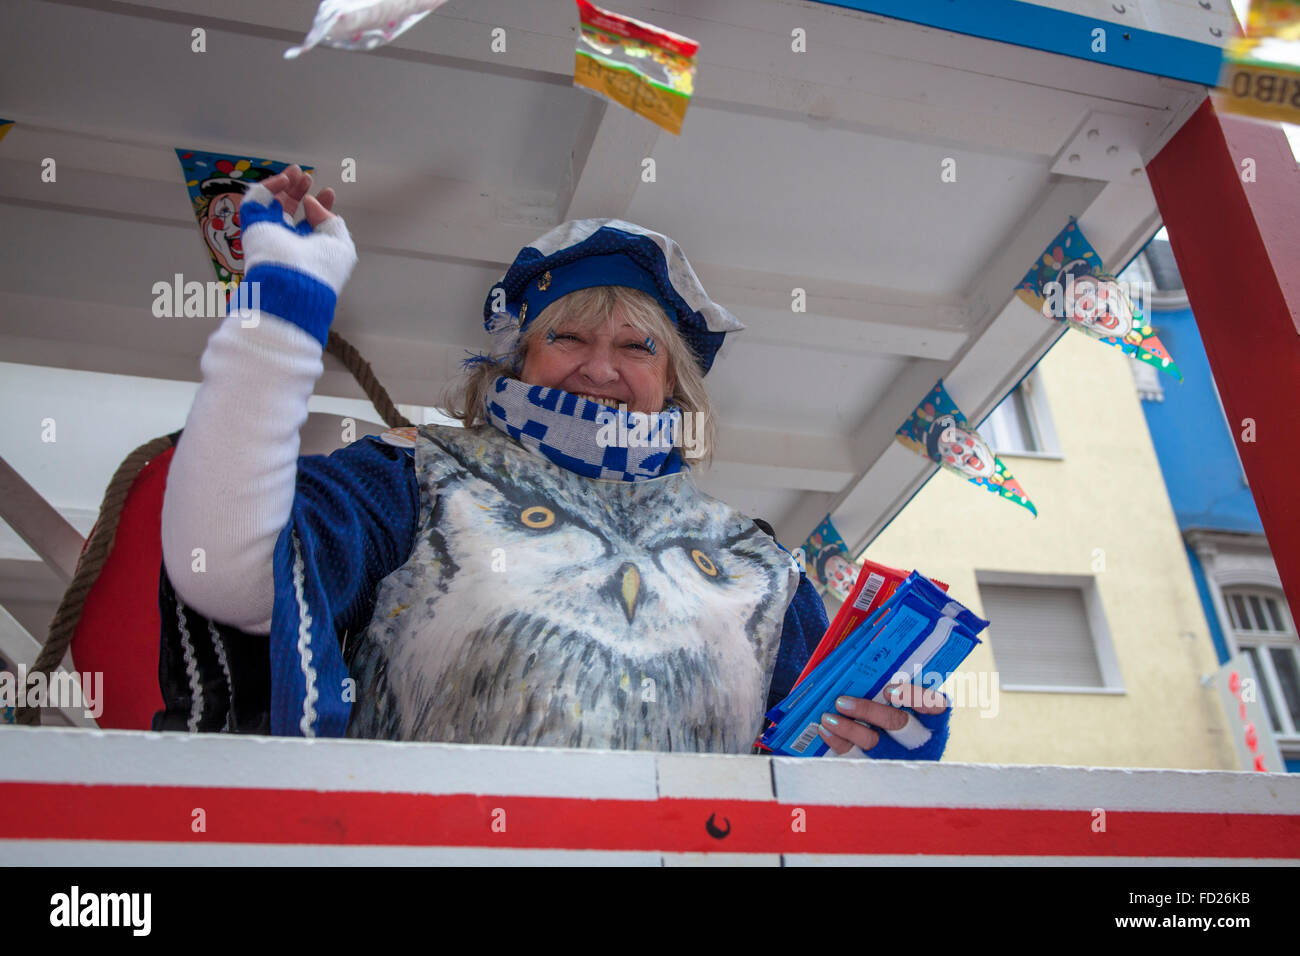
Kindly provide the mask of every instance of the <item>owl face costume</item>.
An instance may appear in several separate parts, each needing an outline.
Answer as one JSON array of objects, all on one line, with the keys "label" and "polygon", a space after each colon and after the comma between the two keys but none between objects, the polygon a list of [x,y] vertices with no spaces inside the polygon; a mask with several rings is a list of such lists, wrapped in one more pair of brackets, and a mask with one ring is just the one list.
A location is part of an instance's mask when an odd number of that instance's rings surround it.
[{"label": "owl face costume", "polygon": [[347,735],[451,742],[746,753],[761,727],[767,688],[788,605],[800,581],[797,566],[752,520],[698,491],[685,471],[644,482],[594,481],[557,466],[487,425],[469,429],[424,427],[415,438],[414,467],[422,498],[419,525],[409,560],[382,582],[369,628],[350,653],[349,670],[360,685]]}]

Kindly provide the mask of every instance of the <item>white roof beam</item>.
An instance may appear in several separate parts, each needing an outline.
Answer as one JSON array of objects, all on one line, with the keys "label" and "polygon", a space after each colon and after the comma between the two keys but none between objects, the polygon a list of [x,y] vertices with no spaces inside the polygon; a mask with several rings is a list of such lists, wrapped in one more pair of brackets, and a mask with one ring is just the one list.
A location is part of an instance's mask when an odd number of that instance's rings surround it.
[{"label": "white roof beam", "polygon": [[[829,504],[819,498],[803,502],[777,522],[783,540],[803,540],[829,511],[841,535],[855,555],[866,546],[938,467],[896,444],[895,432],[938,379],[943,378],[951,396],[973,424],[980,422],[1062,333],[1062,329],[1025,307],[1014,295],[1014,289],[1036,258],[1073,215],[1083,220],[1105,190],[1105,183],[1068,179],[1049,188],[1025,222],[1002,244],[967,297],[971,315],[982,321],[956,362],[915,361],[900,375],[884,400],[857,429],[850,444],[856,460],[869,464]],[[879,488],[902,489],[888,500],[881,500]],[[1009,371],[1007,358],[1011,355],[1023,356]]]},{"label": "white roof beam", "polygon": [[572,153],[569,175],[557,203],[557,221],[593,218],[624,218],[641,179],[644,160],[651,157],[660,132],[658,127],[630,111],[593,97],[585,123]]},{"label": "white roof beam", "polygon": [[[979,42],[946,31],[821,4],[756,5],[739,0],[714,0],[704,16],[696,2],[662,0],[653,4],[626,1],[619,11],[688,35],[701,42],[696,102],[721,108],[795,116],[999,151],[1053,155],[1088,108],[1137,116],[1168,102],[1170,81],[1006,44],[996,44],[997,57],[987,55],[992,41]],[[445,7],[396,41],[363,55],[475,69],[555,84],[571,84],[577,28],[577,14],[570,0],[477,0],[461,9]],[[137,0],[129,5],[92,0],[63,0],[72,5],[269,39],[293,46],[308,32],[302,9],[250,0],[228,0],[214,17],[206,0]],[[807,30],[810,53],[791,51],[791,29]],[[507,52],[493,53],[490,32],[497,26],[506,29]],[[873,58],[888,59],[888,69],[871,69]],[[829,73],[837,77],[833,84],[809,78]],[[1073,109],[1062,109],[1062,99],[1076,102]],[[1044,74],[1055,77],[1051,86],[1042,83]],[[756,68],[756,51],[762,56],[761,71]]]},{"label": "white roof beam", "polygon": [[[711,297],[733,311],[746,324],[745,342],[866,354],[886,354],[952,359],[966,341],[969,318],[963,301],[949,297],[868,286],[839,280],[762,272],[698,261],[695,270]],[[795,289],[803,290],[804,313],[792,311]]]}]

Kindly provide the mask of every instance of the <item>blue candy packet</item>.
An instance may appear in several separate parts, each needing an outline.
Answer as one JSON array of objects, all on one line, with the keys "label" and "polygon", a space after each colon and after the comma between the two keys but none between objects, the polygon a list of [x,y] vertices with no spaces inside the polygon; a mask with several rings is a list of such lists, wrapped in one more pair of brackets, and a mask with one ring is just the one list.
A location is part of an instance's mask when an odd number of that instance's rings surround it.
[{"label": "blue candy packet", "polygon": [[830,750],[818,732],[822,712],[835,713],[834,699],[844,695],[886,702],[883,692],[900,674],[926,686],[939,687],[981,641],[976,635],[989,625],[920,574],[913,572],[882,607],[869,617],[781,702],[767,713],[773,723],[761,740],[774,754],[793,756],[821,756]]}]

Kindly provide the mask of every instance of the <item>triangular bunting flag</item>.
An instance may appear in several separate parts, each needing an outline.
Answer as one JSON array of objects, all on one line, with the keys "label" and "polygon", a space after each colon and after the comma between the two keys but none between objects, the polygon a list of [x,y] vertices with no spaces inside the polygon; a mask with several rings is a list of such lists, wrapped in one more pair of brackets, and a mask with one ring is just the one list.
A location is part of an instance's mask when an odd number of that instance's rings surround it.
[{"label": "triangular bunting flag", "polygon": [[1037,510],[1022,488],[985,440],[972,428],[946,391],[941,379],[895,435],[897,440],[906,447],[976,484],[1027,509],[1036,516]]},{"label": "triangular bunting flag", "polygon": [[[227,297],[243,278],[244,266],[238,208],[240,197],[253,184],[281,172],[290,164],[276,161],[177,148],[176,152],[181,165],[196,219],[219,282],[226,287]],[[313,167],[303,166],[304,171],[311,172]]]}]

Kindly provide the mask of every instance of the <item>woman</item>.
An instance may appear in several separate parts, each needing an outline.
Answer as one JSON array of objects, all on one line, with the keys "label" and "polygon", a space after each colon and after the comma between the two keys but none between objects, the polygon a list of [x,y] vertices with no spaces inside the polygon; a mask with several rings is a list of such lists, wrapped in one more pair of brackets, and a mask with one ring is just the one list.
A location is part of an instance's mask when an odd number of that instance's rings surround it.
[{"label": "woman", "polygon": [[[710,430],[684,426],[713,420],[702,380],[735,318],[707,297],[681,251],[668,238],[622,221],[566,222],[524,250],[489,295],[484,314],[498,347],[475,361],[457,409],[466,428],[423,427],[411,441],[367,437],[327,457],[297,457],[297,441],[336,301],[357,257],[330,190],[311,198],[309,176],[293,167],[246,192],[241,209],[247,281],[259,283],[260,314],[226,319],[203,355],[204,380],[171,464],[163,513],[164,697],[168,705],[154,727],[481,743],[746,753],[763,726],[763,712],[785,694],[827,625],[820,601],[788,554],[749,519],[694,487],[680,442],[687,430],[705,438],[685,453],[706,458]],[[896,702],[912,711],[851,699],[823,720],[823,735],[836,752],[937,759],[947,734],[946,700],[926,700],[909,684]],[[299,201],[307,220],[291,225]]]}]

